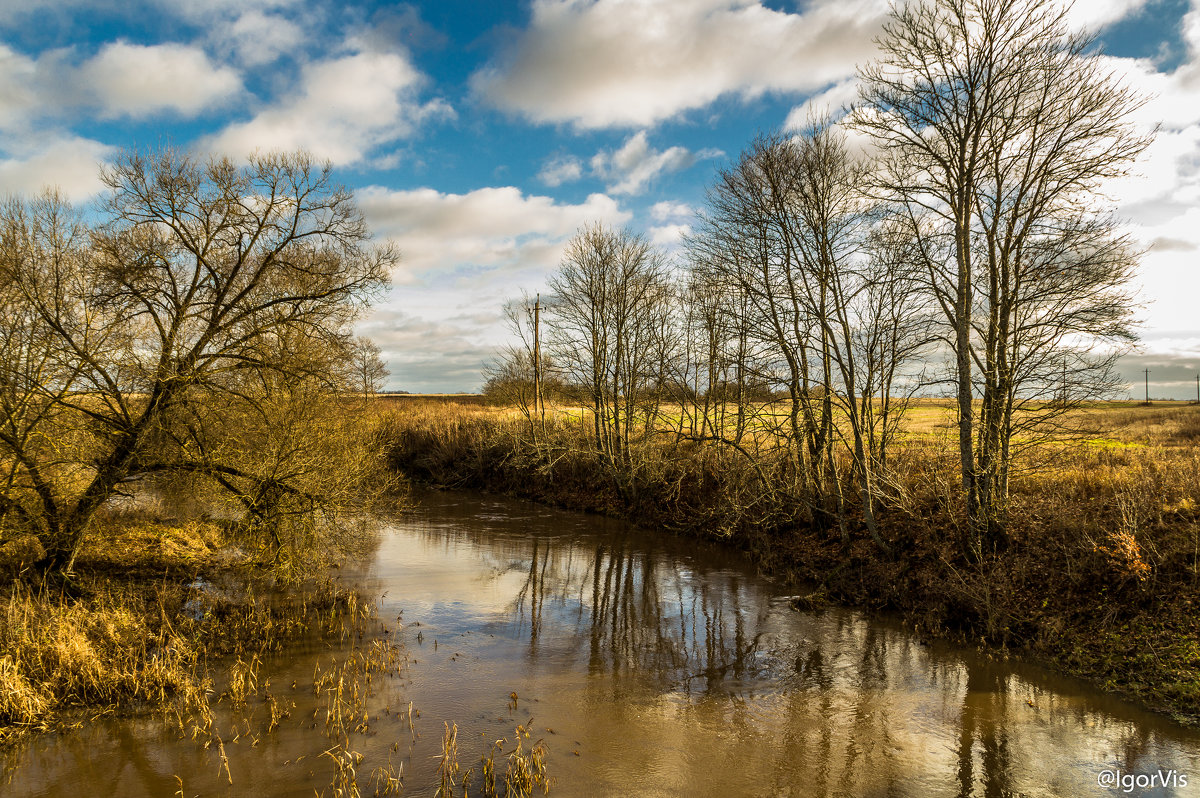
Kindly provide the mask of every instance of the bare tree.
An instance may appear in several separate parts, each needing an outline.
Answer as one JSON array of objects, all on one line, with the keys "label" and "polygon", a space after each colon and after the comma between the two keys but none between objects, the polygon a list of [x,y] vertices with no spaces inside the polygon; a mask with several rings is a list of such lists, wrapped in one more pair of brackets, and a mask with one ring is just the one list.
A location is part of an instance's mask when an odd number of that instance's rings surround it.
[{"label": "bare tree", "polygon": [[[368,231],[349,193],[333,183],[329,171],[302,155],[260,155],[241,168],[226,159],[203,163],[172,151],[153,156],[126,155],[101,174],[108,191],[101,208],[104,223],[86,230],[53,198],[28,205],[14,201],[5,208],[0,256],[0,278],[6,310],[21,321],[17,369],[5,372],[10,412],[0,443],[8,480],[4,512],[42,539],[51,567],[69,571],[92,516],[125,483],[152,475],[191,474],[227,488],[259,516],[285,501],[318,504],[322,498],[301,475],[320,475],[302,435],[280,435],[319,386],[324,388],[346,358],[350,321],[386,279],[394,254],[368,246]],[[278,447],[268,455],[255,456],[241,444],[256,437],[229,426],[236,416]]]},{"label": "bare tree", "polygon": [[640,236],[595,225],[583,228],[568,244],[560,270],[548,281],[554,296],[548,319],[548,345],[554,362],[567,371],[567,380],[586,386],[592,402],[594,446],[616,469],[629,464],[636,420],[641,422],[641,432],[650,432],[657,417],[657,404],[662,395],[663,367],[671,346],[671,283],[661,256]]},{"label": "bare tree", "polygon": [[350,366],[349,382],[358,393],[365,399],[373,398],[382,388],[385,380],[391,373],[382,358],[381,350],[369,337],[359,336],[351,341],[349,346]]},{"label": "bare tree", "polygon": [[1091,47],[1091,39],[1068,32],[1066,7],[1052,0],[929,0],[895,6],[880,41],[882,57],[861,69],[862,103],[850,123],[871,136],[882,154],[879,189],[902,207],[931,291],[945,318],[945,343],[953,355],[961,472],[972,532],[970,546],[978,555],[1004,543],[1003,521],[1012,442],[1018,426],[1018,397],[1045,396],[1045,363],[1071,360],[1077,399],[1104,385],[1111,360],[1106,345],[1129,339],[1128,303],[1120,287],[1133,259],[1128,244],[1115,235],[1101,183],[1123,174],[1149,141],[1134,130],[1129,116],[1144,100],[1118,82]]},{"label": "bare tree", "polygon": [[826,120],[815,120],[796,136],[760,136],[735,165],[722,173],[710,193],[709,212],[690,244],[694,273],[740,299],[727,307],[745,316],[729,328],[740,330],[739,351],[750,351],[758,373],[786,392],[790,406],[785,423],[774,428],[789,454],[799,490],[818,512],[835,517],[844,535],[848,534],[848,507],[843,485],[852,485],[865,526],[882,546],[874,513],[888,436],[900,416],[890,399],[897,372],[920,352],[921,344],[912,338],[913,328],[895,316],[921,301],[916,286],[879,253],[875,204],[861,191],[869,165],[851,153],[843,135]]},{"label": "bare tree", "polygon": [[[708,209],[689,245],[693,266],[707,274],[709,279],[740,300],[735,305],[744,316],[734,327],[746,330],[748,355],[745,360],[754,378],[787,394],[787,409],[779,423],[772,424],[788,455],[790,477],[808,497],[823,494],[828,476],[828,453],[833,440],[831,402],[818,370],[811,362],[822,330],[809,301],[798,244],[801,222],[794,211],[798,177],[790,160],[790,142],[777,136],[758,138],[736,163],[721,172],[709,193]],[[771,424],[770,416],[762,416],[759,422]]]}]

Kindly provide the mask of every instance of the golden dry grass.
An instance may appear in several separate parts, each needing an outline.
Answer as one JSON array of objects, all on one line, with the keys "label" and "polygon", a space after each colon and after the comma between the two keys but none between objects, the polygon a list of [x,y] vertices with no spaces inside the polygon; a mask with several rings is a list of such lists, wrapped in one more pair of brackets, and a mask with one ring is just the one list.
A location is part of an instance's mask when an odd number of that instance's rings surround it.
[{"label": "golden dry grass", "polygon": [[20,578],[3,583],[0,601],[0,745],[27,731],[83,721],[73,710],[85,709],[91,714],[138,706],[173,710],[178,721],[205,722],[214,676],[210,668],[222,668],[223,654],[235,658],[227,676],[233,692],[245,692],[253,681],[253,667],[263,652],[276,650],[288,640],[311,633],[338,634],[340,617],[357,612],[357,596],[324,580],[294,586],[291,593],[277,594],[264,578],[245,568],[246,555],[230,548],[228,535],[221,526],[207,522],[165,523],[125,513],[106,516],[90,532],[79,555],[75,580],[67,585]]}]

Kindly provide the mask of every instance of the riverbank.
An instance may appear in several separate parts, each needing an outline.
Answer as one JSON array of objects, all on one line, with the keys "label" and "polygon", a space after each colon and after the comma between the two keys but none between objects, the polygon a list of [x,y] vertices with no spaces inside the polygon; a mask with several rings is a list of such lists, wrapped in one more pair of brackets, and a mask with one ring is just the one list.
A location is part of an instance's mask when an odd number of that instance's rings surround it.
[{"label": "riverbank", "polygon": [[567,410],[552,413],[546,433],[535,440],[521,415],[500,408],[409,401],[394,411],[388,434],[389,460],[403,473],[433,484],[501,492],[564,507],[627,518],[643,526],[726,541],[748,552],[764,572],[789,584],[816,586],[806,603],[833,602],[899,612],[918,633],[985,647],[998,654],[1032,658],[1194,725],[1200,721],[1200,639],[1194,617],[1200,605],[1200,450],[1200,409],[1189,406],[1109,405],[1088,410],[1095,434],[1083,440],[1047,442],[1028,452],[1013,480],[1008,550],[979,562],[962,556],[965,530],[955,488],[953,453],[936,407],[925,408],[897,453],[896,472],[904,477],[895,501],[881,509],[880,523],[889,551],[880,550],[862,529],[851,529],[846,539],[835,530],[798,522],[798,509],[756,487],[757,476],[735,452],[714,447],[649,442],[635,451],[629,468],[618,473],[588,451],[580,433],[583,419]]},{"label": "riverbank", "polygon": [[[33,539],[13,541],[0,552],[0,696],[0,746],[14,741],[29,731],[71,727],[103,714],[133,710],[165,711],[182,729],[204,729],[211,719],[210,705],[224,697],[215,690],[248,674],[248,667],[296,639],[340,633],[342,620],[358,611],[362,601],[354,588],[329,576],[301,578],[241,548],[230,526],[207,521],[176,521],[141,512],[105,513],[88,533],[70,580],[44,581],[28,568],[41,555]],[[345,537],[344,544],[370,545],[362,535]]]}]

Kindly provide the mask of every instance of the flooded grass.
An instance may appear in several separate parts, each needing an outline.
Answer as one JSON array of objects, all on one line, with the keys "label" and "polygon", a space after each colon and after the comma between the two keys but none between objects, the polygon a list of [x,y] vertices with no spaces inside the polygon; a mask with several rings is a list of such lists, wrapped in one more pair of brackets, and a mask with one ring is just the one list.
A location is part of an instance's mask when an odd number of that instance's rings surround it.
[{"label": "flooded grass", "polygon": [[454,793],[455,781],[460,769],[458,760],[457,747],[457,740],[458,728],[456,723],[452,728],[449,723],[444,723],[445,728],[442,740],[442,751],[437,769],[438,785],[434,798],[452,798]]},{"label": "flooded grass", "polygon": [[[27,573],[6,581],[0,612],[0,743],[11,743],[29,731],[78,726],[92,717],[122,711],[161,710],[173,716],[180,725],[208,722],[216,682],[225,685],[216,699],[240,708],[259,693],[262,658],[305,636],[345,636],[345,623],[363,610],[359,594],[327,577],[281,583],[277,573],[257,568],[231,546],[223,529],[216,524],[197,522],[169,524],[124,513],[105,520],[81,553],[75,575],[69,581],[45,582]],[[288,711],[276,702],[271,706],[274,725]]]}]

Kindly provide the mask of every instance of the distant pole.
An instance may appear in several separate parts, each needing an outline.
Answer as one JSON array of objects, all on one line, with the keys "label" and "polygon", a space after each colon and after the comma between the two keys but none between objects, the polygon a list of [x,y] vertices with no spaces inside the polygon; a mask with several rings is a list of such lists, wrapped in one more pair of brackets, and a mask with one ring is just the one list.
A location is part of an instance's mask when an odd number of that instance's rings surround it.
[{"label": "distant pole", "polygon": [[1150,404],[1148,389],[1148,376],[1151,371],[1147,368],[1144,369],[1145,389],[1145,403]]},{"label": "distant pole", "polygon": [[540,343],[540,292],[535,297],[534,316],[534,353],[535,410],[543,427],[545,423],[544,402],[542,386]]},{"label": "distant pole", "polygon": [[1200,374],[1198,374],[1196,378],[1197,388],[1197,404],[1200,405]]}]

